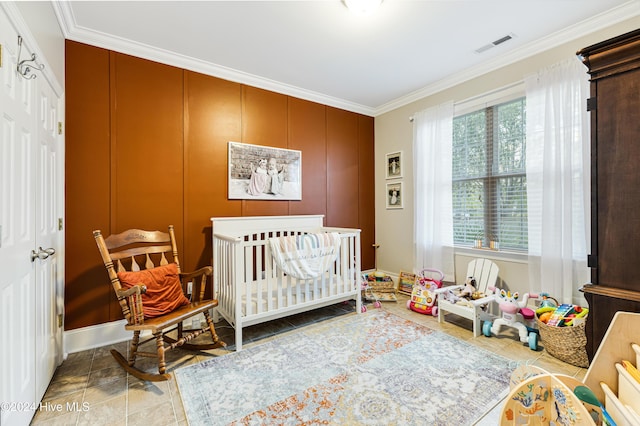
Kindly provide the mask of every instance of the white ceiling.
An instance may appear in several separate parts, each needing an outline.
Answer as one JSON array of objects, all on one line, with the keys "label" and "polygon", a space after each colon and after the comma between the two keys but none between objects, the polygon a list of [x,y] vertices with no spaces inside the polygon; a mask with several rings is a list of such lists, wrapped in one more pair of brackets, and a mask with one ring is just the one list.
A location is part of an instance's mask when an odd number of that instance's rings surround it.
[{"label": "white ceiling", "polygon": [[[66,38],[326,104],[369,115],[375,116],[465,80],[623,20],[640,14],[640,0],[385,0],[373,15],[357,16],[347,10],[341,0],[318,1],[83,1],[55,2],[54,7]],[[509,34],[513,39],[479,54],[475,51]]]}]

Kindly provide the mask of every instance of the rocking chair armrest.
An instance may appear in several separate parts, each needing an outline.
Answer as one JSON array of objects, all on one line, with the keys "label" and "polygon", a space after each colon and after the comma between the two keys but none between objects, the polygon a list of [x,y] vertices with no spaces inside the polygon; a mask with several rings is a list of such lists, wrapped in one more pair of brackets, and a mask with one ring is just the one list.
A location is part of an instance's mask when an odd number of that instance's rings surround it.
[{"label": "rocking chair armrest", "polygon": [[126,290],[117,290],[116,293],[118,297],[119,298],[123,298],[128,297],[134,294],[140,295],[146,293],[147,289],[147,287],[146,286],[142,284],[138,284],[133,286]]},{"label": "rocking chair armrest", "polygon": [[188,272],[182,272],[179,274],[181,282],[183,280],[189,280],[196,277],[200,277],[204,275],[207,276],[211,276],[214,269],[210,266],[205,266],[194,271]]},{"label": "rocking chair armrest", "polygon": [[[208,277],[212,276],[212,272],[213,270],[211,266],[206,266],[191,272],[183,273],[178,274],[183,287],[183,291],[187,297],[190,297],[191,302],[197,302],[204,299],[207,285]],[[193,285],[190,296],[188,293],[188,284],[190,281]]]},{"label": "rocking chair armrest", "polygon": [[147,292],[147,287],[143,284],[137,284],[125,290],[117,290],[116,294],[120,303],[126,318],[129,325],[139,325],[144,323],[144,313],[141,295]]}]

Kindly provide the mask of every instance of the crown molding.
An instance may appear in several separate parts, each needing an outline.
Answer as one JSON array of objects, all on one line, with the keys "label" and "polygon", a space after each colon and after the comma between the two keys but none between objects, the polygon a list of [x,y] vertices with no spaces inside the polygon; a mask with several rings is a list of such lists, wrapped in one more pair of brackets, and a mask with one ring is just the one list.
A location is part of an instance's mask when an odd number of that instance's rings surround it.
[{"label": "crown molding", "polygon": [[576,24],[537,40],[512,51],[475,66],[454,74],[390,102],[375,108],[374,117],[396,109],[460,84],[503,67],[543,52],[557,46],[587,35],[615,24],[634,17],[640,15],[640,1],[635,0],[629,2]]},{"label": "crown molding", "polygon": [[151,46],[88,29],[77,25],[69,2],[53,2],[53,7],[64,35],[67,39],[123,53],[239,83],[311,101],[365,115],[375,117],[437,93],[495,70],[543,52],[557,46],[636,16],[640,14],[640,1],[632,0],[620,6],[523,46],[515,50],[449,76],[434,83],[377,107],[370,107],[261,77]]},{"label": "crown molding", "polygon": [[173,52],[89,29],[77,25],[69,2],[54,2],[54,8],[64,34],[67,39],[165,64],[239,83],[315,102],[369,116],[373,116],[374,108],[351,102],[319,93],[240,71]]}]

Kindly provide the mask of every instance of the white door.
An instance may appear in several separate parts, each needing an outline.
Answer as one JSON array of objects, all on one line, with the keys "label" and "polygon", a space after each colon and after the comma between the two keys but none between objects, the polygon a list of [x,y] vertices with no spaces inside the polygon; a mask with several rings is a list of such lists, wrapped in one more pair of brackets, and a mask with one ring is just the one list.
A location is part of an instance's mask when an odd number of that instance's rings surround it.
[{"label": "white door", "polygon": [[[58,249],[61,233],[57,231],[57,216],[61,216],[61,160],[62,142],[56,131],[60,103],[44,77],[26,81],[15,72],[18,49],[18,35],[11,21],[0,7],[0,36],[1,54],[0,79],[0,340],[0,425],[28,425],[51,379],[62,348],[56,342],[61,332],[58,328],[56,302],[60,292],[61,277],[58,271],[58,255],[48,255]],[[32,55],[23,45],[22,56]]]},{"label": "white door", "polygon": [[58,100],[52,90],[40,81],[36,98],[38,108],[37,119],[38,141],[35,145],[37,150],[35,205],[35,249],[33,247],[35,275],[35,305],[36,311],[35,342],[36,397],[39,401],[44,394],[57,365],[57,358],[56,338],[61,329],[58,325],[56,308],[58,271],[60,253],[56,253],[59,249],[59,226],[58,221],[60,208],[58,204],[62,201],[59,167],[62,151],[59,146],[58,127]]}]

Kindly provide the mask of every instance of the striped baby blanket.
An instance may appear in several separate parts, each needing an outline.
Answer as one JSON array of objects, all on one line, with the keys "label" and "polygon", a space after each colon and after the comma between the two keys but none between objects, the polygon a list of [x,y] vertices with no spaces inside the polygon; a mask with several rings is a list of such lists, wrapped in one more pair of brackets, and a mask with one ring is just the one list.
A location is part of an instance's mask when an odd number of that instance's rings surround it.
[{"label": "striped baby blanket", "polygon": [[280,268],[287,274],[300,279],[306,279],[315,278],[321,275],[330,268],[337,257],[341,243],[339,234],[335,232],[328,233],[313,233],[290,236],[278,237],[269,239],[272,255],[278,267]]}]

